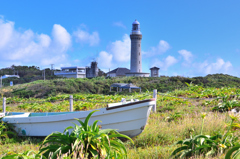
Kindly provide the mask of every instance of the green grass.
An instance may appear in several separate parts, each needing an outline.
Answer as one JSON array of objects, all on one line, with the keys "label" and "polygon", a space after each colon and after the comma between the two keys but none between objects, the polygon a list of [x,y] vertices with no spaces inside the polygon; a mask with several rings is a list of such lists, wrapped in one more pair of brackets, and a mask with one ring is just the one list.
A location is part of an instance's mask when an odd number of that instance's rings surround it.
[{"label": "green grass", "polygon": [[[208,100],[208,98],[217,97],[223,95],[231,95],[238,94],[240,89],[227,87],[219,88],[204,88],[200,86],[190,86],[186,89],[180,90],[175,90],[166,94],[169,96],[158,95],[157,100],[157,113],[151,114],[148,120],[148,123],[143,133],[133,139],[134,143],[125,142],[129,158],[169,158],[172,152],[178,147],[175,143],[180,140],[183,140],[190,137],[190,134],[195,135],[200,134],[202,121],[201,114],[203,112],[207,113],[204,124],[203,134],[214,135],[219,133],[223,134],[226,132],[227,124],[230,124],[231,120],[227,112],[220,112],[211,110],[222,100]],[[7,98],[7,111],[32,111],[36,112],[47,111],[68,111],[69,107],[69,103],[68,101],[69,95],[65,94],[61,94],[49,97],[44,99],[28,98],[19,98],[13,97]],[[74,101],[74,110],[88,110],[107,106],[104,104],[94,102],[109,102],[107,103],[119,102],[123,98],[135,98],[144,99],[152,97],[152,92],[144,94],[135,93],[124,95],[115,95],[89,94],[83,94],[77,93],[73,95],[74,99],[90,101],[93,102]],[[28,138],[9,143],[0,143],[0,155],[9,152],[23,152],[30,149],[38,151],[40,139]],[[192,100],[187,100],[171,97],[170,96],[202,98],[204,99]],[[219,154],[212,158],[224,158],[226,154]],[[17,102],[29,102],[33,100],[33,104],[22,104]],[[205,158],[201,155],[199,156],[195,156],[192,158]],[[234,135],[240,135],[240,131],[236,131]],[[39,101],[43,103],[37,103],[36,101]],[[57,101],[59,100],[65,100],[63,101]]]}]

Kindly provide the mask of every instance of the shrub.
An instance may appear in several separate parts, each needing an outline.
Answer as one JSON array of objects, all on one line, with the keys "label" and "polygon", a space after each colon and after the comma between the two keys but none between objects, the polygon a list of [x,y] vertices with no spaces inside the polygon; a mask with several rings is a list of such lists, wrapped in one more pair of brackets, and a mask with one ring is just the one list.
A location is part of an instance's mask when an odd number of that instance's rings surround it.
[{"label": "shrub", "polygon": [[13,138],[13,140],[17,137],[17,133],[14,131],[13,126],[9,124],[2,121],[1,120],[0,118],[0,141],[1,143],[6,142],[4,141],[11,139],[9,138]]}]

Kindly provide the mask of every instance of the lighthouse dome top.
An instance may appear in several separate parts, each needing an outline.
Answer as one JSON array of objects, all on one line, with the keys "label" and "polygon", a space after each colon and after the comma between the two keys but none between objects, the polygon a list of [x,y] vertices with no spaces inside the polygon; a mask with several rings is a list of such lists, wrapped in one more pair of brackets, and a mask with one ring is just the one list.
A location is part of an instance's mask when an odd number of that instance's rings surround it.
[{"label": "lighthouse dome top", "polygon": [[132,24],[132,30],[131,34],[139,34],[140,35],[141,34],[140,29],[140,24],[136,19]]},{"label": "lighthouse dome top", "polygon": [[140,25],[140,24],[137,20],[137,19],[131,24],[135,24]]}]

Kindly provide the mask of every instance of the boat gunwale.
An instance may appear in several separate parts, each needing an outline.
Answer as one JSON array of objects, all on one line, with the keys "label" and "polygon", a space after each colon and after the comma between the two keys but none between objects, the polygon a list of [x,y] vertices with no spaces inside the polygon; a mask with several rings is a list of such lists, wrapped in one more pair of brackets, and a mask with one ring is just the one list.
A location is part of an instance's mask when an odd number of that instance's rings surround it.
[{"label": "boat gunwale", "polygon": [[137,104],[139,104],[147,102],[155,101],[155,98],[150,98],[152,99],[149,99],[138,101],[125,104],[119,106],[115,106],[109,107],[107,106],[106,110],[108,110],[120,108],[130,106]]},{"label": "boat gunwale", "polygon": [[[5,116],[3,119],[4,123],[6,119],[9,121],[6,121],[14,124],[16,119],[19,124],[26,123],[26,121],[25,121],[27,118],[30,119],[27,123],[34,123],[47,122],[52,121],[50,122],[55,122],[56,120],[57,119],[53,119],[57,116],[54,115],[49,115],[51,116],[41,116],[23,117],[17,117]],[[155,98],[150,98],[152,99],[148,99],[134,102],[125,104],[119,106],[115,106],[107,108],[105,107],[106,108],[94,109],[96,110],[100,110],[94,114],[93,113],[93,117],[95,117],[103,115],[105,111],[111,113],[119,113],[119,111],[115,109],[117,109],[117,108],[121,109],[122,108],[131,109],[135,109],[140,106],[138,106],[135,108],[129,107],[132,106],[133,106],[149,102],[155,101]],[[79,116],[75,117],[80,119],[81,117],[84,118],[86,117],[88,113],[86,112],[90,112],[89,113],[94,110],[90,110],[86,111],[76,111],[71,113],[63,114],[59,114],[58,116],[61,116],[61,119],[59,119],[56,121],[66,121],[70,119],[69,114],[74,115],[76,115],[80,113],[86,114],[79,118]],[[41,119],[41,121],[36,121],[37,119]],[[123,110],[121,111],[125,111],[127,110]],[[140,107],[142,107],[141,105]],[[47,117],[49,118],[46,118]],[[71,118],[72,120],[72,117]]]}]

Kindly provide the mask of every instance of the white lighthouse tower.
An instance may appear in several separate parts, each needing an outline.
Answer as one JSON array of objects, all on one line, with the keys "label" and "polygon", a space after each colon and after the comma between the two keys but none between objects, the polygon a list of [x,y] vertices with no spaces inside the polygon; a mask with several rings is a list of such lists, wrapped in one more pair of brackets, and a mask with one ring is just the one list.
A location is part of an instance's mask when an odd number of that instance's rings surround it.
[{"label": "white lighthouse tower", "polygon": [[140,31],[140,24],[136,19],[132,24],[132,31],[130,35],[131,41],[131,58],[130,69],[130,73],[126,73],[126,76],[136,76],[149,77],[149,73],[142,73],[142,62],[141,47],[142,33]]}]

